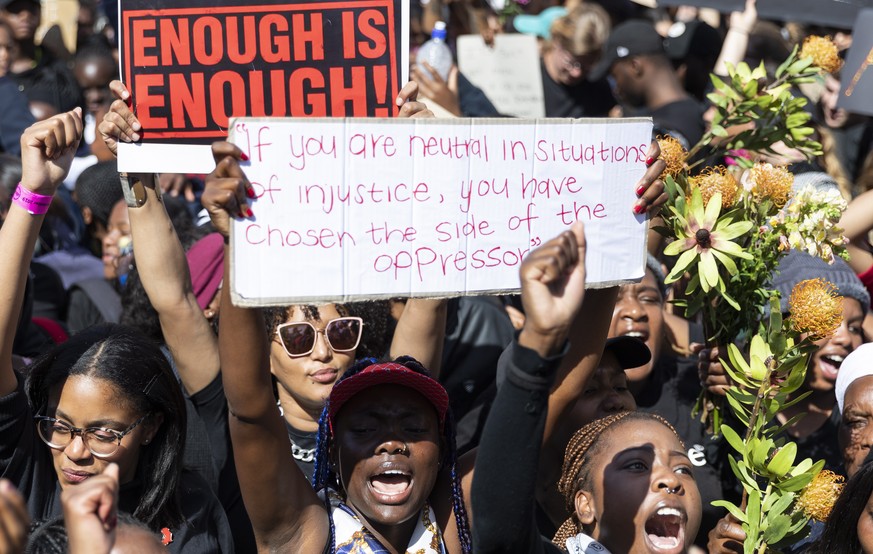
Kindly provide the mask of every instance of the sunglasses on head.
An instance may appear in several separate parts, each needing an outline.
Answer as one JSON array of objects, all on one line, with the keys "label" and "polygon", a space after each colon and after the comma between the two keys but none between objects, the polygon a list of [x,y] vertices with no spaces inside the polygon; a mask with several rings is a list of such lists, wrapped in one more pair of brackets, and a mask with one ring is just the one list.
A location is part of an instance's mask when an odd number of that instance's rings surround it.
[{"label": "sunglasses on head", "polygon": [[304,356],[309,354],[314,350],[318,333],[322,333],[331,349],[336,352],[347,352],[355,350],[359,345],[362,333],[363,321],[358,317],[340,317],[327,322],[323,328],[317,328],[309,322],[297,322],[285,323],[278,326],[276,332],[284,349],[289,356]]}]

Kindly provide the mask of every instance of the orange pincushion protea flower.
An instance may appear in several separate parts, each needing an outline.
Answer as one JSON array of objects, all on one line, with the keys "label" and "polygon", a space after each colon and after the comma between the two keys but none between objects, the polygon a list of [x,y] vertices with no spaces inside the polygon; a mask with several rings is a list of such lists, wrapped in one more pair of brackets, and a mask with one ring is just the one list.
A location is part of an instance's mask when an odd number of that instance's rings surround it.
[{"label": "orange pincushion protea flower", "polygon": [[806,516],[821,522],[826,521],[844,485],[844,478],[828,470],[822,470],[807,486],[801,494],[796,503],[796,508],[804,512]]},{"label": "orange pincushion protea flower", "polygon": [[775,166],[769,163],[756,163],[749,173],[752,194],[757,200],[769,199],[779,208],[783,207],[787,202],[791,194],[795,176],[784,166]]},{"label": "orange pincushion protea flower", "polygon": [[792,290],[789,299],[789,307],[791,324],[795,330],[801,333],[807,333],[813,337],[820,338],[831,336],[842,322],[842,297],[837,294],[835,285],[821,278],[800,281]]},{"label": "orange pincushion protea flower", "polygon": [[812,57],[814,65],[830,73],[835,73],[841,68],[843,63],[839,56],[837,47],[830,37],[814,36],[809,36],[804,41],[800,54],[800,58]]},{"label": "orange pincushion protea flower", "polygon": [[666,168],[659,178],[664,179],[669,175],[675,178],[685,167],[686,158],[688,153],[677,139],[668,135],[666,136],[658,136],[657,140],[659,144],[661,152],[660,159],[666,162]]},{"label": "orange pincushion protea flower", "polygon": [[707,168],[698,176],[691,179],[691,185],[700,189],[701,195],[705,205],[717,193],[721,193],[721,200],[722,208],[728,208],[734,205],[738,198],[739,184],[734,176],[723,166],[715,166],[717,167]]}]

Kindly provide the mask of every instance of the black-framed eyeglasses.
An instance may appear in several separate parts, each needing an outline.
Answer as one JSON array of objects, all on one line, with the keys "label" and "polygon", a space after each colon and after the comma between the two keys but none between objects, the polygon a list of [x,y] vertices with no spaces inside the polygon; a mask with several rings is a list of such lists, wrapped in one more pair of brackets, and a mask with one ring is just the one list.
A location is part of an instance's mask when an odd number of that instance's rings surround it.
[{"label": "black-framed eyeglasses", "polygon": [[81,436],[84,444],[94,456],[103,458],[111,456],[117,452],[124,437],[129,434],[151,414],[146,414],[140,418],[123,431],[99,427],[79,428],[71,426],[54,418],[38,415],[34,416],[41,439],[51,448],[62,450],[68,446],[76,435]]},{"label": "black-framed eyeglasses", "polygon": [[340,317],[327,322],[324,328],[320,329],[308,322],[297,322],[285,323],[278,326],[276,332],[284,349],[289,356],[304,356],[309,354],[314,350],[318,333],[323,333],[330,348],[336,352],[347,352],[355,350],[360,343],[362,332],[363,322],[360,317]]}]

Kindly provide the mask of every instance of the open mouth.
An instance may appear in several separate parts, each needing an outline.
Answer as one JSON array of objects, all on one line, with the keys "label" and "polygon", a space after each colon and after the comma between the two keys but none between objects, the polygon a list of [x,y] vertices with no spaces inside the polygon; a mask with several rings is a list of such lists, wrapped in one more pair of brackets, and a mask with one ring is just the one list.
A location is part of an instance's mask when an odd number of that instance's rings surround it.
[{"label": "open mouth", "polygon": [[831,380],[835,380],[836,378],[842,363],[844,361],[844,357],[839,355],[825,355],[820,357],[819,363],[823,376]]},{"label": "open mouth", "polygon": [[684,515],[678,508],[662,507],[646,520],[645,527],[646,538],[652,550],[656,552],[679,552],[684,548],[685,530],[685,520]]},{"label": "open mouth", "polygon": [[622,334],[624,336],[635,338],[643,342],[647,341],[649,337],[649,333],[645,331],[629,331]]},{"label": "open mouth", "polygon": [[374,475],[369,478],[369,485],[372,491],[381,502],[390,504],[403,501],[411,491],[412,479],[411,475],[403,471],[397,470],[390,470]]}]

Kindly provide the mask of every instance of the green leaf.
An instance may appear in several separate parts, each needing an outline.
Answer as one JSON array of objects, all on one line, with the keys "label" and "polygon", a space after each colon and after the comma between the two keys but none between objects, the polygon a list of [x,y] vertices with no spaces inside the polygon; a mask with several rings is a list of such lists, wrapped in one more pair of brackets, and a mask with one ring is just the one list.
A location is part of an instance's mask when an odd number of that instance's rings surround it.
[{"label": "green leaf", "polygon": [[712,134],[718,137],[727,137],[728,133],[725,128],[720,125],[713,124],[710,130],[711,134]]},{"label": "green leaf", "polygon": [[710,249],[709,251],[705,251],[700,254],[700,262],[698,266],[701,276],[701,285],[704,291],[714,288],[718,285],[719,279],[718,266]]},{"label": "green leaf", "polygon": [[680,279],[688,268],[697,260],[698,256],[695,248],[686,250],[678,259],[673,269],[665,280],[666,285],[672,283]]},{"label": "green leaf", "polygon": [[734,450],[741,454],[745,454],[745,444],[736,431],[727,425],[722,425],[720,428],[723,436]]},{"label": "green leaf", "polygon": [[757,536],[758,534],[761,516],[761,497],[760,492],[756,490],[752,490],[748,495],[748,500],[746,512],[748,522],[750,527],[751,535]]},{"label": "green leaf", "polygon": [[793,442],[789,442],[779,450],[767,465],[767,471],[771,474],[779,478],[784,477],[792,467],[797,453],[797,445]]},{"label": "green leaf", "polygon": [[787,515],[782,514],[772,517],[768,517],[769,524],[763,535],[764,541],[769,544],[773,544],[777,543],[783,539],[787,533],[791,525],[791,520]]},{"label": "green leaf", "polygon": [[746,523],[746,514],[736,506],[732,503],[726,500],[716,500],[711,502],[711,505],[727,509],[729,513],[741,523]]}]

